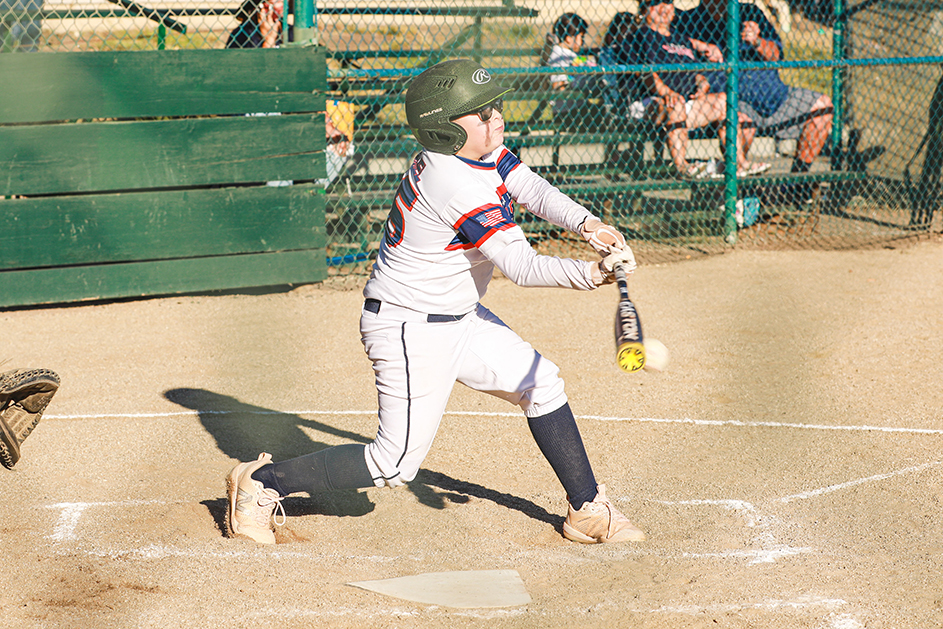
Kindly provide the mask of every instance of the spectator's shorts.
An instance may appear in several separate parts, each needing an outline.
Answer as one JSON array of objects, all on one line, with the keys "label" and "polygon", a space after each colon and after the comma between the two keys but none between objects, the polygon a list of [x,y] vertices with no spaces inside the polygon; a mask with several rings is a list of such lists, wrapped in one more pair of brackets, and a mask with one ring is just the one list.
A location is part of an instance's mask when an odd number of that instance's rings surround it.
[{"label": "spectator's shorts", "polygon": [[[664,123],[665,112],[658,99],[652,96],[648,96],[633,102],[629,105],[629,117],[636,120],[648,120],[660,124]],[[689,99],[685,101],[685,111],[689,116],[695,101]]]},{"label": "spectator's shorts", "polygon": [[767,127],[783,125],[795,119],[794,123],[777,130],[774,135],[778,139],[797,139],[800,135],[805,120],[803,116],[811,111],[816,102],[823,94],[804,88],[790,87],[786,99],[776,112],[767,117],[761,116],[749,103],[740,100],[740,110],[754,121],[761,130]]}]

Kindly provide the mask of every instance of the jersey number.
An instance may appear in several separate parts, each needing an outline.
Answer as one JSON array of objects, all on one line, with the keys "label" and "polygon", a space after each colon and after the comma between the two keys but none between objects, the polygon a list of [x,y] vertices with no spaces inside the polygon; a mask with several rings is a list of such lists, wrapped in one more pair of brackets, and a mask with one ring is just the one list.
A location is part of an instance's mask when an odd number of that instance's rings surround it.
[{"label": "jersey number", "polygon": [[[404,235],[405,219],[403,212],[399,205],[400,197],[400,192],[398,191],[391,208],[384,229],[384,237],[386,245],[391,248],[395,247],[401,243]],[[403,187],[405,180],[400,185],[400,190]]]},{"label": "jersey number", "polygon": [[411,175],[415,176],[417,182],[425,165],[420,154],[414,161],[410,169],[402,179],[397,190],[384,230],[384,237],[386,245],[391,248],[399,245],[404,238],[405,220],[404,211],[411,211],[418,197],[416,190],[413,186],[411,179]]}]

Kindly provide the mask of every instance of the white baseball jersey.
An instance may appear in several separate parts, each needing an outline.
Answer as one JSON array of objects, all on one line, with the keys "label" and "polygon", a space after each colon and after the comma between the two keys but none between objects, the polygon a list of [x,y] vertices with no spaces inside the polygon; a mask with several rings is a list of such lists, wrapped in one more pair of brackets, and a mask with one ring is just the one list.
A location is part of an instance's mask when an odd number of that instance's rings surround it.
[{"label": "white baseball jersey", "polygon": [[425,151],[416,158],[400,184],[385,229],[377,261],[364,290],[366,301],[360,321],[361,339],[374,367],[378,396],[379,428],[375,439],[364,449],[367,466],[377,486],[398,486],[414,479],[433,441],[455,382],[517,404],[527,417],[540,417],[568,403],[559,369],[478,302],[486,290],[495,266],[520,286],[557,286],[588,290],[594,288],[589,262],[537,255],[513,219],[512,198],[553,224],[575,231],[591,214],[534,173],[502,145],[482,162]]},{"label": "white baseball jersey", "polygon": [[364,296],[424,313],[457,314],[471,312],[485,293],[495,265],[514,282],[522,286],[554,286],[588,290],[595,288],[590,272],[590,262],[537,255],[513,217],[513,201],[517,201],[533,213],[558,226],[574,231],[592,214],[537,175],[503,145],[481,161],[424,151],[418,155],[403,178],[385,227],[384,236],[372,274],[364,289]]}]

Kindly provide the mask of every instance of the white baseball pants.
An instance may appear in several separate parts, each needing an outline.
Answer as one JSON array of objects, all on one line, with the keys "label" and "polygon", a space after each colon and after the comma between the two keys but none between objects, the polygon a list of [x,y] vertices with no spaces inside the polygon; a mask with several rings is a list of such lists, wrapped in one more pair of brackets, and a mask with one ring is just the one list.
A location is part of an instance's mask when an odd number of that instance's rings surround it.
[{"label": "white baseball pants", "polygon": [[527,417],[537,417],[561,408],[567,401],[558,367],[543,357],[480,303],[476,310],[455,321],[429,323],[425,314],[382,302],[377,313],[364,309],[361,318],[361,340],[374,368],[378,395],[379,428],[376,439],[365,448],[366,463],[376,485],[396,487],[414,479],[431,446],[455,382],[499,397],[520,406]]}]

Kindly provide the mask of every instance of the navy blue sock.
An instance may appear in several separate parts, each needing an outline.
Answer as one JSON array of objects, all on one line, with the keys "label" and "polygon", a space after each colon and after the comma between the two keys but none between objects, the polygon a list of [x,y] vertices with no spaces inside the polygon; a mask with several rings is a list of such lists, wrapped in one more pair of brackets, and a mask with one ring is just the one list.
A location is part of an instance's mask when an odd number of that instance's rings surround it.
[{"label": "navy blue sock", "polygon": [[266,487],[273,489],[283,496],[299,492],[315,493],[336,490],[374,487],[375,485],[366,464],[364,453],[365,446],[360,444],[346,444],[329,448],[281,462],[263,466],[252,474],[252,478],[260,482]]},{"label": "navy blue sock", "polygon": [[528,425],[539,448],[550,464],[565,490],[571,506],[578,510],[586,502],[592,501],[597,493],[597,484],[574,418],[568,403],[559,409],[538,417],[528,418]]},{"label": "navy blue sock", "polygon": [[277,477],[274,473],[274,465],[264,465],[251,474],[251,478],[261,483],[265,487],[277,491],[279,495],[283,497],[289,494],[281,488]]}]

